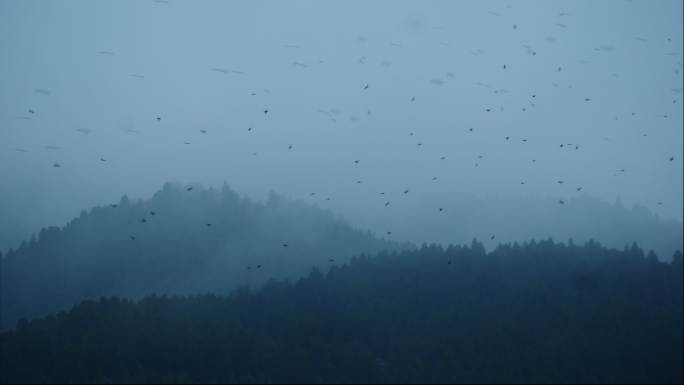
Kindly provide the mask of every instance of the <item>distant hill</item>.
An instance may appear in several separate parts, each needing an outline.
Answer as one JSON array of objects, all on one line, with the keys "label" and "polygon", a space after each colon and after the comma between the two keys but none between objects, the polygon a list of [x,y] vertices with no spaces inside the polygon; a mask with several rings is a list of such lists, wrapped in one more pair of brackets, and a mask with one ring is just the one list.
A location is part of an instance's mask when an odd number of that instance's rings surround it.
[{"label": "distant hill", "polygon": [[[410,218],[410,220],[393,220],[393,236],[400,239],[418,243],[460,244],[469,242],[474,237],[482,240],[487,250],[492,250],[501,242],[523,242],[533,239],[573,240],[580,243],[593,239],[610,248],[622,249],[635,242],[646,251],[653,250],[661,260],[670,260],[675,251],[684,249],[683,226],[681,222],[660,217],[642,206],[627,207],[618,200],[611,203],[589,195],[581,195],[571,198],[565,198],[561,205],[558,198],[537,196],[517,196],[497,195],[479,196],[426,192],[412,199],[393,206],[394,215],[380,219],[369,217],[351,207],[344,211],[353,223],[371,229],[382,229],[387,226],[382,222],[396,218]],[[445,209],[436,215],[435,201]],[[489,240],[493,234],[495,239]]]},{"label": "distant hill", "polygon": [[683,355],[682,256],[680,252],[667,264],[633,245],[623,251],[609,250],[591,241],[583,246],[544,241],[500,246],[488,255],[481,243],[473,242],[470,247],[424,246],[418,250],[356,258],[323,274],[318,268],[294,283],[271,281],[260,290],[239,289],[226,297],[205,295],[188,298],[151,296],[137,302],[115,298],[84,302],[70,310],[33,322],[20,321],[15,332],[0,334],[0,382],[116,383],[120,382],[295,383],[682,383]]},{"label": "distant hill", "polygon": [[2,328],[13,327],[19,318],[33,318],[64,309],[84,299],[111,296],[138,298],[151,293],[186,294],[209,292],[226,292],[238,285],[258,285],[270,278],[294,278],[307,273],[313,265],[325,266],[346,261],[353,255],[409,246],[375,238],[372,234],[355,229],[329,212],[271,194],[267,203],[259,204],[241,197],[226,186],[220,190],[182,187],[168,184],[150,199],[133,202],[124,196],[115,206],[96,207],[74,219],[63,228],[52,227],[41,230],[38,235],[7,254],[3,264],[2,281]]}]

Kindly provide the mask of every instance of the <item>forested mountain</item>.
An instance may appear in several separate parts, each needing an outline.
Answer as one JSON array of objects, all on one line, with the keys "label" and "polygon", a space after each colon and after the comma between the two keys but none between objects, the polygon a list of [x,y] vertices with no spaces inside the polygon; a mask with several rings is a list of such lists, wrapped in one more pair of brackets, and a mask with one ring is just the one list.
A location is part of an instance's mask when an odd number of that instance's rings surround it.
[{"label": "forested mountain", "polygon": [[325,273],[316,268],[306,277],[292,282],[271,280],[261,289],[238,289],[226,297],[207,295],[188,297],[149,296],[138,302],[116,298],[85,301],[71,310],[31,322],[19,321],[16,331],[0,334],[0,370],[2,382],[324,382],[336,383],[347,382],[429,382],[682,383],[682,255],[678,252],[670,263],[661,262],[652,254],[646,255],[635,245],[622,251],[609,250],[593,242],[580,246],[549,241],[502,245],[487,255],[482,244],[475,241],[469,246],[424,246],[420,249],[353,258],[348,264],[332,267]]},{"label": "forested mountain", "polygon": [[[620,249],[635,242],[646,251],[653,250],[660,259],[668,260],[675,251],[683,248],[682,222],[661,217],[643,206],[623,204],[619,199],[611,203],[591,195],[579,194],[570,198],[537,195],[511,196],[493,194],[486,196],[476,196],[465,193],[451,192],[416,192],[412,198],[392,207],[392,229],[395,237],[418,243],[460,244],[470,242],[474,237],[482,240],[488,250],[492,250],[500,242],[520,242],[550,238],[564,240],[572,238],[579,243],[594,239],[607,247]],[[387,227],[383,222],[388,218],[369,218],[362,213],[353,213],[358,209],[345,206],[344,211],[352,222],[365,228],[380,229]],[[428,208],[438,201],[445,210],[439,215]],[[488,238],[492,235],[497,235],[493,241]]]},{"label": "forested mountain", "polygon": [[272,193],[265,204],[258,204],[240,196],[226,186],[219,190],[167,185],[149,200],[132,202],[125,196],[116,204],[93,208],[62,228],[51,227],[41,230],[38,235],[7,254],[3,263],[2,282],[2,328],[13,327],[19,318],[41,316],[64,309],[84,299],[111,296],[138,298],[147,294],[194,294],[206,292],[226,292],[238,285],[259,285],[269,278],[283,278],[303,276],[315,265],[325,266],[346,261],[353,255],[409,246],[380,239],[367,232],[356,230],[329,212],[298,202],[288,200]]}]

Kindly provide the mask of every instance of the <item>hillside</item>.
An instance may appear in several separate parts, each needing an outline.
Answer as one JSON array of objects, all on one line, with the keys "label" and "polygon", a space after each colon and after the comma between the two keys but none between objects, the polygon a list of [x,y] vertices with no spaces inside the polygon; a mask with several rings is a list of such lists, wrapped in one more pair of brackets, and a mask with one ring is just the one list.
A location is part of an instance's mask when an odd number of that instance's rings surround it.
[{"label": "hillside", "polygon": [[245,383],[340,382],[538,383],[682,383],[682,256],[679,252],[670,264],[658,261],[653,254],[646,255],[635,245],[623,251],[610,250],[592,242],[579,246],[545,241],[501,246],[488,255],[478,241],[467,247],[424,246],[418,250],[352,259],[349,264],[332,267],[325,275],[317,269],[294,283],[271,281],[261,291],[244,288],[224,297],[209,295],[189,297],[151,296],[138,302],[116,298],[84,302],[69,311],[32,322],[20,322],[15,332],[0,334],[0,382],[241,382]]},{"label": "hillside", "polygon": [[226,292],[238,285],[258,285],[270,278],[294,278],[307,273],[313,265],[325,266],[346,261],[353,255],[407,246],[376,238],[372,234],[355,229],[329,212],[272,194],[266,204],[258,204],[239,196],[225,185],[220,191],[167,185],[150,199],[133,202],[124,196],[119,203],[91,209],[61,228],[52,227],[41,230],[38,235],[7,254],[3,263],[2,282],[2,328],[13,327],[19,318],[33,318],[61,310],[85,299],[112,296],[139,298],[148,294],[194,294],[208,292]]}]

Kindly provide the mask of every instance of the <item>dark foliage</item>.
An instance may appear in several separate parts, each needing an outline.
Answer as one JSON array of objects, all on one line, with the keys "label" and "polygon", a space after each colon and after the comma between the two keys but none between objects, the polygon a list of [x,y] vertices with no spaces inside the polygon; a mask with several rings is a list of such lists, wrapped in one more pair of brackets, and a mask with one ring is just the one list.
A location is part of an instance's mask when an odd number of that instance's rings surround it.
[{"label": "dark foliage", "polygon": [[682,383],[682,257],[679,253],[667,264],[633,246],[622,251],[608,250],[591,241],[583,246],[549,241],[504,245],[487,255],[478,241],[467,247],[424,246],[418,250],[355,258],[347,265],[331,267],[325,274],[317,269],[298,281],[270,281],[261,290],[239,289],[227,297],[208,295],[189,297],[148,296],[139,302],[112,298],[84,302],[69,311],[31,322],[19,321],[16,331],[0,334],[0,370],[2,382],[337,382],[487,382]]}]

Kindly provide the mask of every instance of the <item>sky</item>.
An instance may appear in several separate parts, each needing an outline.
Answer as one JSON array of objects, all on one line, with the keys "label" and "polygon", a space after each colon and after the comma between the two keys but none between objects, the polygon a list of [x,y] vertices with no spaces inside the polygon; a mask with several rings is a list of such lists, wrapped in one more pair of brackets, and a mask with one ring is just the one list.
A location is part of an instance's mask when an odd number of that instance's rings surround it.
[{"label": "sky", "polygon": [[89,207],[117,201],[122,195],[146,199],[168,182],[219,187],[225,182],[241,194],[263,201],[271,190],[327,208],[360,226],[391,227],[392,223],[411,220],[406,207],[437,211],[450,196],[532,196],[568,199],[580,194],[646,207],[664,218],[682,221],[682,43],[682,2],[677,0],[533,1],[188,1],[0,0],[0,228],[29,233],[47,225],[62,225]]}]

